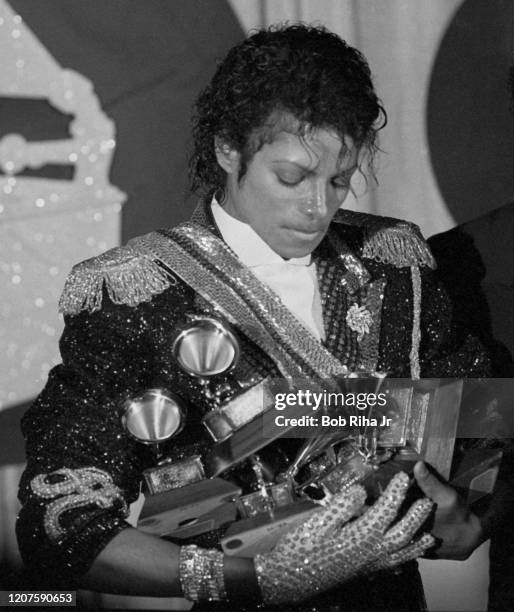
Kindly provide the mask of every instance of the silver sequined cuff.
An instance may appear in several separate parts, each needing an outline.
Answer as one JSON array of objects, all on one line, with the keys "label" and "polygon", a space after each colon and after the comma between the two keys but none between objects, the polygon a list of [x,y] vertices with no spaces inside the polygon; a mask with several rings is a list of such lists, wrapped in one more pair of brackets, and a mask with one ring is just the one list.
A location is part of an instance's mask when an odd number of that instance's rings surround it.
[{"label": "silver sequined cuff", "polygon": [[224,554],[216,549],[202,549],[195,545],[188,545],[180,547],[179,564],[179,578],[184,597],[192,601],[220,601],[226,599],[226,593],[224,577]]}]

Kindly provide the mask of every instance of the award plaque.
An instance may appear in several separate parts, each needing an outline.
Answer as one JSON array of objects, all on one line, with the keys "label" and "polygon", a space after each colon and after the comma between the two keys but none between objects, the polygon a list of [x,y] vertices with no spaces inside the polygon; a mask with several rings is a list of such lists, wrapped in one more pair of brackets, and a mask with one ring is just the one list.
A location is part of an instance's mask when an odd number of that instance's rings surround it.
[{"label": "award plaque", "polygon": [[428,379],[413,383],[413,391],[409,407],[407,431],[407,443],[411,447],[444,478],[448,479],[450,475],[458,425],[462,395],[463,381],[459,379]]},{"label": "award plaque", "polygon": [[177,461],[163,460],[156,467],[143,471],[143,475],[149,492],[151,495],[175,489],[203,480],[205,477],[203,466],[200,456],[194,455],[183,460]]}]

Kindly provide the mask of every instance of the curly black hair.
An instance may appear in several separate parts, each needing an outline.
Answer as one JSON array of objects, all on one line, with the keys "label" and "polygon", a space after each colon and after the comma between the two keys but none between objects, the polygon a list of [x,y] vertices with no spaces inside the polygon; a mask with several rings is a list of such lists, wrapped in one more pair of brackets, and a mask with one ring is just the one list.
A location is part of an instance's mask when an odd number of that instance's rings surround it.
[{"label": "curly black hair", "polygon": [[219,65],[211,82],[198,97],[193,118],[194,149],[190,162],[190,177],[192,190],[207,196],[225,187],[226,175],[217,162],[214,147],[215,136],[241,153],[240,179],[244,174],[248,163],[259,148],[270,139],[270,128],[286,114],[294,117],[297,133],[303,134],[306,128],[331,128],[343,139],[345,135],[350,136],[357,147],[368,152],[367,158],[370,164],[377,149],[376,140],[377,133],[386,123],[386,114],[373,88],[369,66],[361,53],[324,27],[304,25],[278,25],[259,31],[231,49],[226,57]]}]

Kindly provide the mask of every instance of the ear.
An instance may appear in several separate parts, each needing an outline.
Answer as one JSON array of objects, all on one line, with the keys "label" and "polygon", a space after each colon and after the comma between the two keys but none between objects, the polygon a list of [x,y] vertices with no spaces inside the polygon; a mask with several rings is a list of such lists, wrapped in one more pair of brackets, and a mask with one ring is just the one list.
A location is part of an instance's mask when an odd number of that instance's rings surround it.
[{"label": "ear", "polygon": [[233,174],[238,173],[240,161],[240,153],[229,144],[218,137],[215,137],[214,142],[215,152],[218,163],[227,174]]}]

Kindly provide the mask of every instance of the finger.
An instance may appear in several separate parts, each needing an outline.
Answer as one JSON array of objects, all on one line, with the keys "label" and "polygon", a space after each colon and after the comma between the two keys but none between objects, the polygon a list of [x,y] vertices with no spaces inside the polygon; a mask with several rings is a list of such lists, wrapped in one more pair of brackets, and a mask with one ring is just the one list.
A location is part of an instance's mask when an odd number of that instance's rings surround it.
[{"label": "finger", "polygon": [[321,537],[329,535],[341,527],[352,518],[357,515],[365,503],[367,494],[364,488],[360,485],[353,485],[344,491],[336,495],[329,505],[327,509],[331,509],[331,513],[326,517],[323,525],[319,530]]},{"label": "finger", "polygon": [[395,518],[399,508],[403,502],[409,485],[409,477],[403,472],[398,472],[391,480],[383,493],[375,503],[359,520],[364,528],[376,531],[378,530],[383,533],[388,526]]},{"label": "finger", "polygon": [[365,489],[359,485],[354,485],[334,496],[325,509],[310,519],[305,526],[310,534],[313,530],[320,537],[330,535],[356,515],[365,503],[366,495]]},{"label": "finger", "polygon": [[414,475],[419,486],[425,495],[438,504],[444,504],[449,503],[455,494],[454,490],[449,486],[442,482],[432,473],[428,469],[424,462],[418,462],[414,467]]},{"label": "finger", "polygon": [[374,570],[391,568],[422,556],[426,551],[434,545],[435,541],[434,537],[430,534],[424,534],[423,536],[411,544],[378,560],[373,566]]},{"label": "finger", "polygon": [[389,552],[394,552],[410,543],[415,533],[417,532],[428,517],[434,505],[431,500],[424,498],[413,503],[404,517],[396,524],[387,531],[382,542],[383,547]]}]

